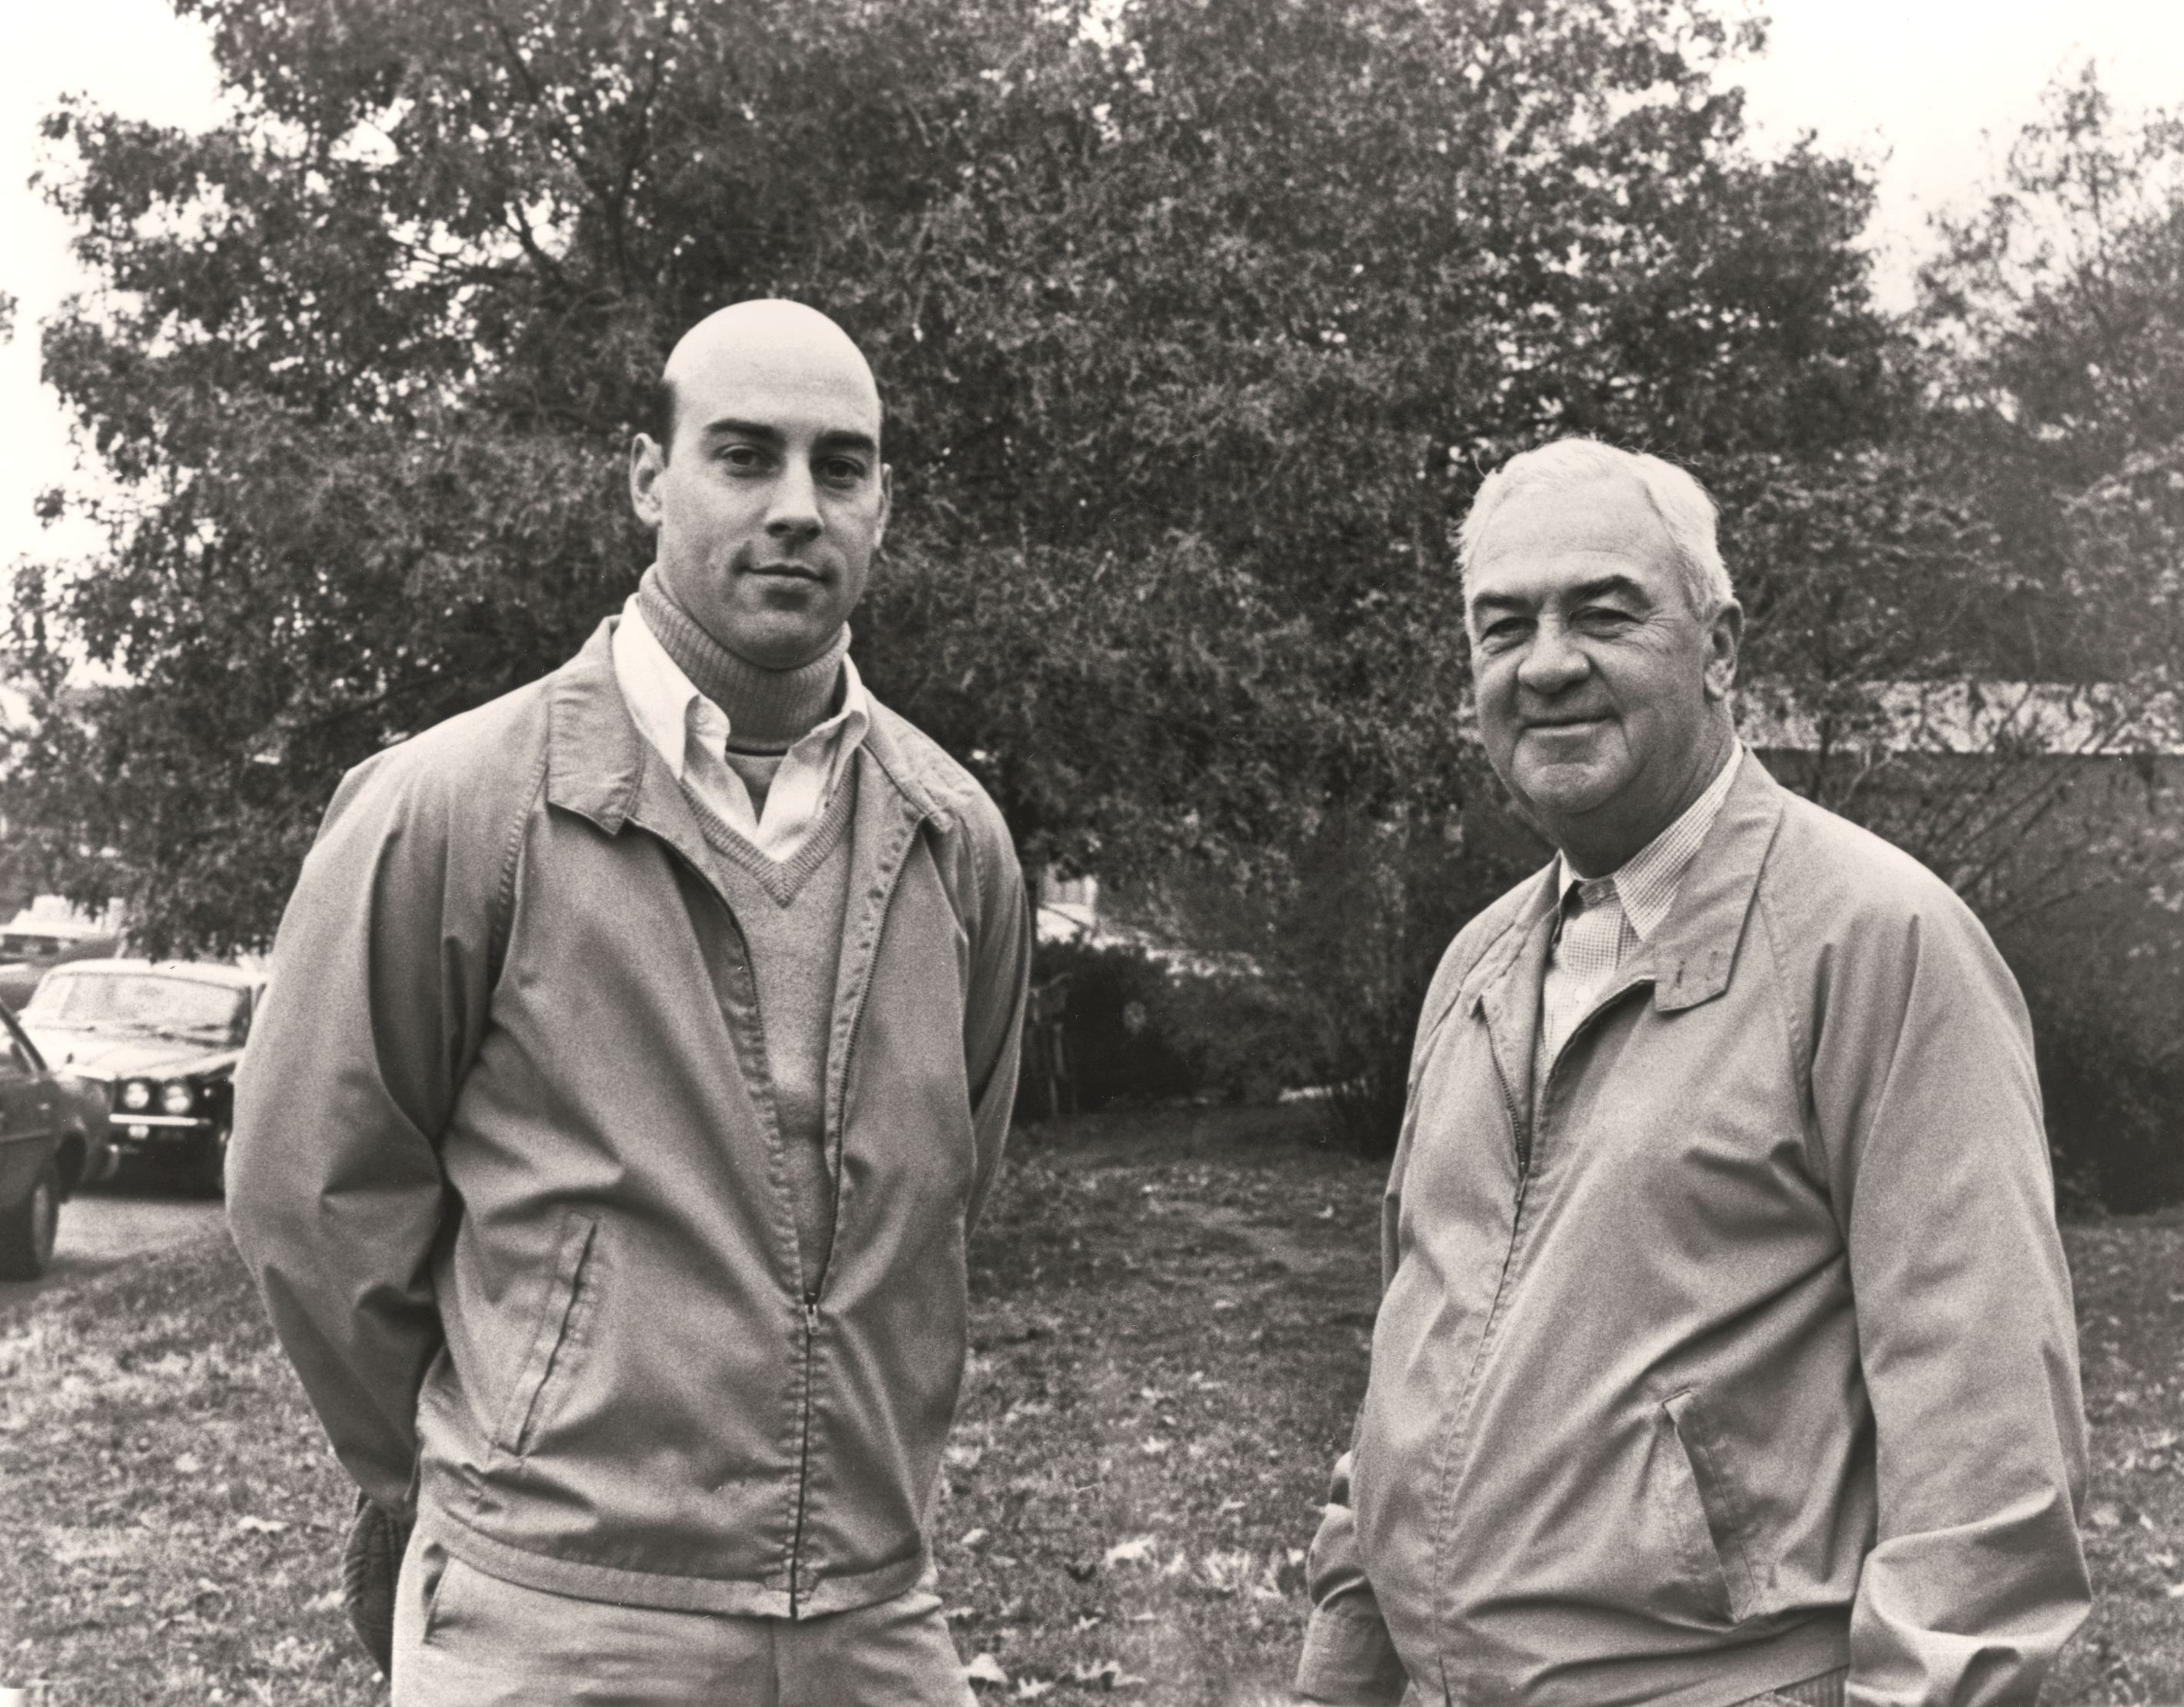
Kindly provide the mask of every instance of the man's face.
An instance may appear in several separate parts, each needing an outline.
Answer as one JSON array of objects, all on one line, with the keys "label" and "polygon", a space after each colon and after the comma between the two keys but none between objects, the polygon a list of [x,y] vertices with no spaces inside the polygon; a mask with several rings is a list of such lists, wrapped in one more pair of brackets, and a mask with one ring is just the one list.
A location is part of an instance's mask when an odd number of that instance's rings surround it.
[{"label": "man's face", "polygon": [[749,338],[698,352],[672,372],[677,399],[672,443],[667,452],[642,434],[632,448],[632,497],[639,518],[656,528],[658,570],[670,593],[714,639],[742,659],[770,669],[795,668],[822,653],[861,599],[889,510],[890,476],[879,458],[880,409],[869,374],[852,349],[816,341],[755,347]]},{"label": "man's face", "polygon": [[1666,531],[1636,482],[1607,477],[1585,487],[1521,492],[1492,514],[1466,577],[1466,612],[1482,737],[1495,770],[1565,852],[1574,842],[1620,863],[1658,833],[1709,779],[1725,748],[1724,725],[1710,709],[1725,698],[1733,680],[1741,613],[1733,603],[1708,622],[1696,614]]}]

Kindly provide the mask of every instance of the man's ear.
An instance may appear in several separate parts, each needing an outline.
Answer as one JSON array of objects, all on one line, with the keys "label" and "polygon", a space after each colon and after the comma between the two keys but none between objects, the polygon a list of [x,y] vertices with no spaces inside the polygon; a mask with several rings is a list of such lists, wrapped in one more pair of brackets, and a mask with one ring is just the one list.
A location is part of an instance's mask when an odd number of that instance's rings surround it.
[{"label": "man's ear", "polygon": [[878,518],[874,537],[874,549],[878,549],[883,541],[886,526],[891,513],[892,499],[892,467],[883,463],[879,472],[879,495]]},{"label": "man's ear", "polygon": [[1735,685],[1744,616],[1740,604],[1733,598],[1724,604],[1708,625],[1708,657],[1705,674],[1706,693],[1710,700],[1725,700]]},{"label": "man's ear", "polygon": [[629,471],[629,491],[633,510],[644,525],[655,530],[660,525],[662,504],[656,486],[666,466],[666,456],[663,448],[646,433],[635,434],[631,445]]}]

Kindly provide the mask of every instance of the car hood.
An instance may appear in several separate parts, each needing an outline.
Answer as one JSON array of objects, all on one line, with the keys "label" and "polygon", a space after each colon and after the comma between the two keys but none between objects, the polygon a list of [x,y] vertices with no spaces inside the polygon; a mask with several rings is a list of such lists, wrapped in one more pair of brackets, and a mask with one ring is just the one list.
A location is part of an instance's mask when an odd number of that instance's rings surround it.
[{"label": "car hood", "polygon": [[25,1025],[25,1029],[53,1070],[115,1080],[135,1076],[160,1077],[200,1076],[231,1069],[241,1052],[232,1048],[209,1048],[202,1040],[163,1037],[152,1033],[89,1031],[64,1026]]}]

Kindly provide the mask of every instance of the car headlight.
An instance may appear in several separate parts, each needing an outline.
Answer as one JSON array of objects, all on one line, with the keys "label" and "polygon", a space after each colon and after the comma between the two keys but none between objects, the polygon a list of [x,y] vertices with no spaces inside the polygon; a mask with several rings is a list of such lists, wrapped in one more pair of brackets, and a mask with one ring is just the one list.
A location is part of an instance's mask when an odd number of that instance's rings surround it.
[{"label": "car headlight", "polygon": [[123,1085],[120,1096],[120,1105],[125,1109],[140,1110],[148,1108],[152,1099],[152,1088],[148,1082],[140,1080],[131,1080]]},{"label": "car headlight", "polygon": [[181,1115],[189,1112],[196,1098],[193,1087],[186,1081],[170,1081],[162,1087],[159,1105],[167,1115]]}]

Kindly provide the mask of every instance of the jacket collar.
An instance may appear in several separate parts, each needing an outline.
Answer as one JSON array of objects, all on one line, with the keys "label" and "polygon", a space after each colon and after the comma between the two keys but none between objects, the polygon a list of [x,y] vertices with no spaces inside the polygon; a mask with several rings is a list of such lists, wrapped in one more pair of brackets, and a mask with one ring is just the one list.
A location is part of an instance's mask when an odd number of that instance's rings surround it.
[{"label": "jacket collar", "polygon": [[1783,816],[1787,792],[1747,751],[1720,814],[1681,880],[1673,905],[1652,949],[1657,1010],[1668,1013],[1711,1000],[1726,988],[1765,859]]},{"label": "jacket collar", "polygon": [[[629,713],[613,664],[612,637],[618,617],[603,620],[577,654],[549,677],[547,798],[551,803],[588,818],[609,834],[618,834],[636,811],[647,760],[647,743]],[[867,781],[875,770],[902,796],[916,818],[936,820],[944,829],[953,816],[945,798],[954,793],[924,744],[894,713],[868,698],[872,722],[856,757]]]},{"label": "jacket collar", "polygon": [[[1637,965],[1652,971],[1656,1009],[1667,1012],[1699,1004],[1725,989],[1765,857],[1782,816],[1786,792],[1747,750],[1714,824],[1684,872],[1669,915]],[[1500,1013],[1507,1032],[1529,1031],[1537,1003],[1557,904],[1558,859],[1519,887],[1509,922],[1466,980],[1461,1001],[1484,1002]]]},{"label": "jacket collar", "polygon": [[1538,874],[1518,892],[1519,899],[1510,923],[1479,961],[1460,999],[1475,1004],[1485,1019],[1489,1040],[1509,1104],[1521,1148],[1532,1120],[1533,1061],[1537,1044],[1540,993],[1559,892],[1555,880],[1559,861]]}]

